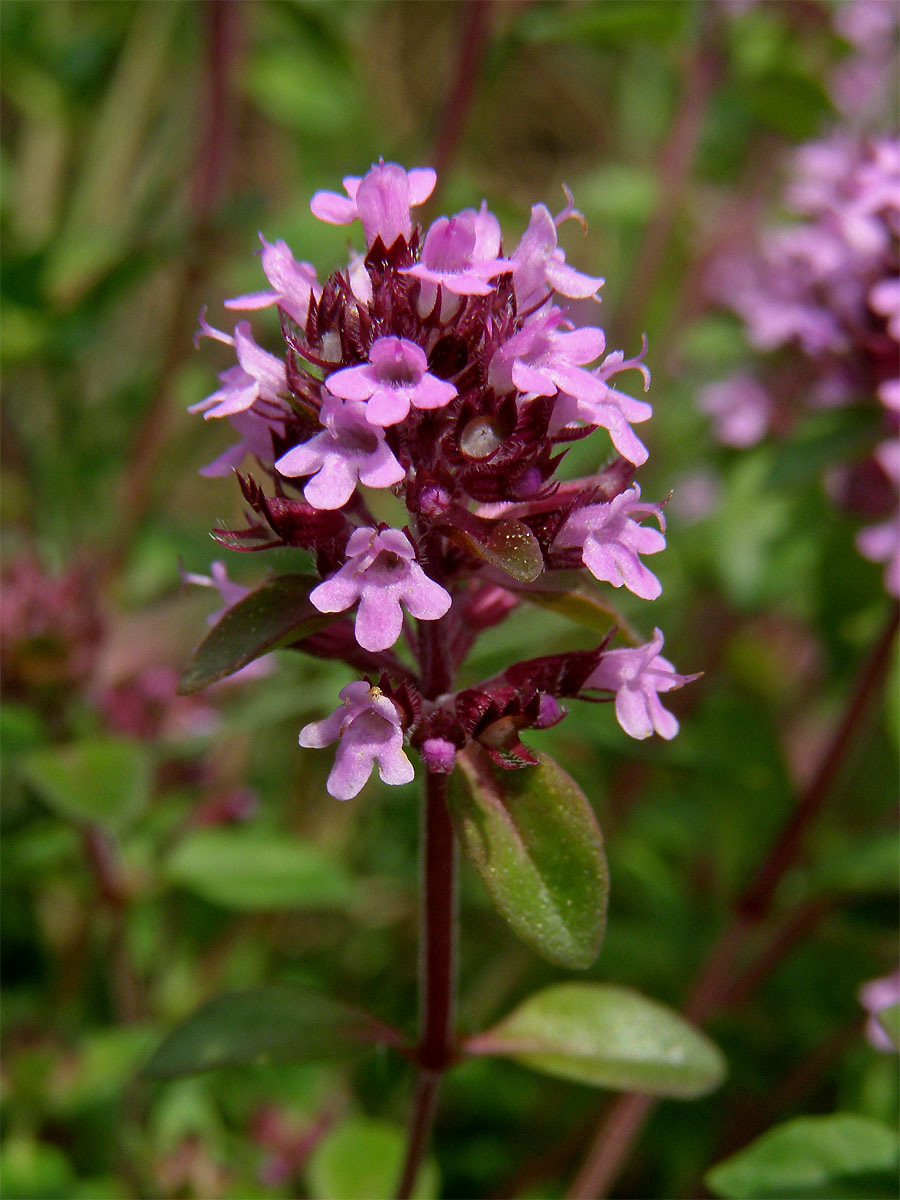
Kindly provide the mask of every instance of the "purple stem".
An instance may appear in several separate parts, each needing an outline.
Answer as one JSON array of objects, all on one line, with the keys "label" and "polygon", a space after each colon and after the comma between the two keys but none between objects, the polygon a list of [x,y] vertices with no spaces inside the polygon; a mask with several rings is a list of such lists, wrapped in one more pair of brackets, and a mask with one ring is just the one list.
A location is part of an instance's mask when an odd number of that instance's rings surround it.
[{"label": "purple stem", "polygon": [[211,216],[227,191],[232,133],[231,109],[233,84],[246,6],[227,0],[207,0],[201,10],[206,26],[206,52],[205,117],[198,121],[197,163],[191,184],[185,258],[178,267],[177,298],[172,307],[163,346],[163,356],[155,386],[130,448],[127,468],[123,476],[118,533],[107,570],[115,570],[129,550],[133,531],[143,518],[150,503],[160,456],[171,426],[171,387],[192,343],[184,331],[190,328],[200,304],[197,294],[215,248],[210,226]]},{"label": "purple stem", "polygon": [[[448,775],[426,772],[423,825],[423,889],[420,970],[421,987],[420,1004],[421,1020],[420,1039],[412,1057],[419,1069],[410,1117],[406,1158],[396,1194],[398,1200],[410,1197],[429,1142],[443,1073],[455,1059],[454,1010],[456,939],[456,849],[454,832],[447,803]],[[433,699],[451,687],[452,669],[446,655],[446,620],[420,623],[422,669],[426,696]]]},{"label": "purple stem", "polygon": [[455,73],[450,91],[445,102],[443,121],[434,153],[434,164],[440,188],[461,141],[474,97],[478,74],[488,41],[488,12],[491,0],[470,0],[462,8],[462,28]]}]

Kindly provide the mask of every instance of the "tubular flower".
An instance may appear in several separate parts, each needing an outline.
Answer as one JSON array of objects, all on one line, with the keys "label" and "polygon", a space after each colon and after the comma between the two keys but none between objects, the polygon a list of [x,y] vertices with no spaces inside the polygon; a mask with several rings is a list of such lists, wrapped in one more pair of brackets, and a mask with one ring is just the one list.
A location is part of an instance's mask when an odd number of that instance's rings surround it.
[{"label": "tubular flower", "polygon": [[[639,554],[653,554],[665,549],[664,519],[659,505],[640,504],[640,488],[636,484],[607,503],[588,505],[575,511],[566,521],[553,544],[560,549],[575,547],[581,550],[584,564],[595,578],[618,587],[624,586],[639,597],[652,600],[660,596],[662,588],[658,580],[639,559]],[[657,517],[661,530],[643,527],[637,521],[650,514]]]},{"label": "tubular flower", "polygon": [[607,689],[616,691],[615,708],[618,721],[627,734],[637,739],[645,739],[655,732],[669,741],[677,734],[679,727],[677,719],[663,707],[658,695],[678,688],[698,677],[677,674],[671,662],[659,654],[664,642],[663,633],[657,627],[651,642],[633,649],[609,650],[583,686],[587,688]]},{"label": "tubular flower", "polygon": [[361,366],[345,368],[329,376],[325,384],[331,393],[346,400],[367,400],[366,419],[371,425],[388,426],[404,420],[412,406],[422,409],[443,407],[458,393],[453,385],[428,373],[425,353],[419,346],[407,339],[384,336],[373,343],[369,352],[369,362]]},{"label": "tubular flower", "polygon": [[403,733],[399,714],[395,704],[375,687],[358,680],[347,685],[338,693],[344,704],[324,720],[306,725],[299,734],[300,746],[319,749],[338,741],[335,762],[328,779],[328,791],[338,800],[355,798],[376,766],[384,783],[399,785],[411,782],[415,774],[413,766],[403,749]]},{"label": "tubular flower", "polygon": [[311,295],[319,293],[315,269],[311,264],[296,261],[284,240],[279,240],[272,245],[260,234],[263,247],[261,257],[263,270],[270,284],[270,289],[242,295],[225,301],[225,307],[234,310],[255,310],[277,305],[300,326],[306,322]]},{"label": "tubular flower", "polygon": [[[464,691],[452,691],[452,678],[475,638],[504,620],[532,589],[558,591],[583,566],[599,581],[652,600],[661,586],[641,560],[664,549],[662,506],[643,501],[633,475],[648,453],[630,426],[650,419],[651,407],[613,386],[618,373],[637,369],[647,390],[646,345],[632,358],[608,349],[602,328],[576,326],[559,301],[595,297],[603,279],[571,268],[558,244],[558,226],[576,213],[571,199],[555,220],[544,205],[535,205],[515,252],[505,255],[500,223],[485,203],[438,219],[424,232],[411,217],[435,187],[435,172],[380,162],[364,175],[344,179],[345,194],[318,191],[310,203],[314,215],[330,224],[361,222],[366,247],[323,282],[280,241],[263,243],[262,267],[270,288],[227,301],[230,308],[253,310],[276,305],[282,318],[283,352],[275,356],[257,345],[245,320],[229,336],[202,319],[200,334],[228,346],[238,359],[220,374],[220,388],[193,407],[207,418],[226,417],[241,439],[204,470],[223,475],[252,455],[271,484],[237,475],[249,511],[246,528],[213,531],[220,543],[236,551],[292,546],[311,554],[319,580],[287,575],[266,585],[297,590],[297,649],[345,663],[365,676],[343,689],[338,711],[302,729],[302,746],[338,745],[328,788],[337,798],[356,796],[376,765],[385,783],[406,783],[413,773],[403,741],[416,749],[429,772],[448,773],[467,744],[477,742],[502,769],[524,769],[538,760],[520,736],[565,718],[564,698],[588,699],[595,688],[616,690],[618,719],[631,736],[674,733],[674,718],[659,707],[655,694],[686,682],[657,654],[663,636],[641,651],[598,648],[524,662]],[[606,429],[596,470],[581,480],[557,476],[569,442]],[[393,528],[377,519],[385,505],[402,505],[406,516]],[[393,649],[402,635],[418,662],[414,669]]]},{"label": "tubular flower", "polygon": [[445,615],[451,604],[451,597],[443,587],[427,577],[414,558],[414,550],[408,538],[399,530],[362,527],[353,532],[346,546],[347,561],[336,574],[317,586],[310,594],[310,601],[322,612],[342,612],[359,601],[355,630],[358,643],[367,650],[379,651],[392,647],[400,635],[402,624],[401,601],[415,619],[436,620]]}]

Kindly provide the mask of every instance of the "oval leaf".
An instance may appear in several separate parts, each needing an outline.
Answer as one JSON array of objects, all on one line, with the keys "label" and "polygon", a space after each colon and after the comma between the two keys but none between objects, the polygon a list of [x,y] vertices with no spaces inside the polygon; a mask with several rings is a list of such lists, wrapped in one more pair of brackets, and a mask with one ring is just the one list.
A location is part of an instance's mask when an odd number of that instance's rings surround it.
[{"label": "oval leaf", "polygon": [[544,570],[544,562],[539,542],[531,530],[523,523],[516,520],[504,520],[496,522],[478,521],[472,516],[465,527],[444,530],[447,535],[484,561],[498,568],[518,581],[526,583],[537,579]]},{"label": "oval leaf", "polygon": [[309,593],[320,581],[315,575],[289,574],[272,579],[230,607],[195,650],[179,682],[178,694],[190,694],[230,675],[271,650],[309,636],[336,620],[335,614],[322,614],[309,602]]},{"label": "oval leaf", "polygon": [[47,804],[65,818],[79,823],[99,825],[111,831],[119,831],[138,815],[146,803],[150,784],[150,763],[147,748],[139,743],[119,738],[102,738],[82,741],[68,745],[43,748],[27,755],[22,762],[23,776]]},{"label": "oval leaf", "polygon": [[539,765],[508,772],[494,767],[481,749],[472,745],[458,760],[460,771],[450,792],[450,807],[457,833],[467,854],[481,876],[494,903],[516,934],[551,962],[570,968],[587,968],[598,954],[605,926],[608,880],[601,833],[592,809],[580,788],[550,756],[541,753]]},{"label": "oval leaf", "polygon": [[471,1040],[465,1047],[470,1053],[504,1055],[546,1074],[601,1087],[686,1098],[702,1095],[715,1088],[725,1076],[725,1060],[716,1046],[675,1012],[626,988],[578,982],[551,986],[535,993],[490,1031]]},{"label": "oval leaf", "polygon": [[565,571],[546,572],[539,580],[515,590],[517,594],[531,603],[559,614],[594,632],[606,635],[614,628],[622,632],[626,639],[636,645],[642,640],[632,628],[627,620],[609,603],[607,594],[601,585],[584,571]]},{"label": "oval leaf", "polygon": [[[388,1200],[395,1195],[405,1155],[406,1135],[404,1129],[389,1122],[361,1117],[352,1117],[327,1133],[317,1145],[311,1156],[308,1171],[309,1189],[312,1200]],[[413,1200],[432,1200],[439,1195],[439,1178],[436,1164],[429,1158],[421,1166],[412,1193]]]},{"label": "oval leaf", "polygon": [[764,1200],[790,1196],[794,1200],[877,1200],[896,1196],[898,1170],[900,1166],[900,1141],[896,1131],[874,1120],[856,1115],[840,1114],[797,1118],[770,1130],[740,1152],[711,1169],[704,1180],[713,1195],[738,1200]]},{"label": "oval leaf", "polygon": [[397,1044],[401,1035],[366,1013],[320,993],[287,987],[268,987],[222,994],[210,1001],[169,1034],[144,1069],[146,1075],[163,1078],[195,1074],[218,1067],[288,1061],[327,1059],[358,1051],[362,1046],[379,1042]]},{"label": "oval leaf", "polygon": [[205,899],[228,908],[249,911],[297,908],[325,908],[345,905],[352,897],[352,884],[340,866],[314,845],[281,835],[269,834],[263,836],[247,829],[203,829],[189,834],[175,847],[164,868],[170,882],[184,886]]}]

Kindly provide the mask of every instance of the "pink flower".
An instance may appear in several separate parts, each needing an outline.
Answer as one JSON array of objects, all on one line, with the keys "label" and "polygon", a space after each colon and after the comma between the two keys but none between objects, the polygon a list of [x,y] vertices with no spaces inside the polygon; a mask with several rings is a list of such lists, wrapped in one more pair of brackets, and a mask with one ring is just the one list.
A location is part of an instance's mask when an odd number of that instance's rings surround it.
[{"label": "pink flower", "polygon": [[344,400],[367,401],[366,418],[373,425],[386,426],[398,423],[407,417],[411,405],[421,409],[443,408],[457,393],[455,386],[428,373],[426,355],[418,345],[404,338],[390,336],[377,339],[371,346],[368,364],[343,369],[329,376],[325,383],[330,392]]},{"label": "pink flower", "polygon": [[541,301],[552,290],[570,298],[593,298],[604,282],[603,278],[587,276],[566,264],[564,252],[558,246],[557,225],[546,206],[539,204],[532,207],[529,225],[518,246],[511,257],[516,269],[513,280],[517,305],[520,311],[525,311]]},{"label": "pink flower", "polygon": [[481,210],[466,210],[450,218],[440,217],[429,228],[423,245],[420,262],[403,270],[402,274],[408,274],[432,286],[422,289],[424,307],[433,306],[437,285],[457,296],[490,294],[494,289],[489,280],[514,269],[511,261],[499,257],[501,238],[499,223],[483,202]]},{"label": "pink flower", "polygon": [[270,244],[260,233],[263,249],[261,253],[263,270],[272,289],[242,295],[224,302],[226,308],[234,310],[257,310],[276,304],[282,309],[301,327],[306,323],[311,295],[319,292],[315,269],[311,264],[297,261],[283,239]]},{"label": "pink flower", "polygon": [[182,583],[217,589],[224,604],[208,616],[207,621],[209,625],[215,625],[224,613],[248,594],[250,589],[229,579],[225,563],[219,559],[211,563],[209,576],[181,571]]},{"label": "pink flower", "polygon": [[229,423],[240,436],[240,441],[232,445],[213,461],[202,468],[199,473],[206,477],[222,477],[231,475],[234,469],[238,468],[248,454],[256,456],[262,462],[270,462],[273,451],[273,434],[279,437],[284,435],[284,421],[274,415],[270,417],[256,405],[227,418]]},{"label": "pink flower", "polygon": [[[856,536],[856,545],[863,557],[874,562],[884,562],[886,566],[884,580],[886,589],[891,596],[900,597],[900,512],[895,511],[889,521],[861,529]],[[900,482],[900,444],[895,439],[881,443],[876,451],[875,456],[885,473],[895,486]]]},{"label": "pink flower", "polygon": [[276,470],[288,478],[310,474],[314,476],[304,488],[304,497],[311,506],[321,509],[338,509],[350,499],[358,483],[377,488],[390,487],[404,479],[405,471],[386,443],[383,430],[370,425],[366,419],[365,403],[355,401],[330,403],[327,399],[319,416],[326,428],[309,440],[286,452],[275,463]]},{"label": "pink flower", "polygon": [[322,721],[310,723],[301,730],[298,741],[302,747],[321,748],[338,741],[335,761],[326,785],[330,794],[340,800],[351,799],[359,793],[377,764],[381,781],[391,785],[410,783],[414,777],[414,768],[403,750],[403,734],[399,712],[395,704],[376,687],[372,687],[364,681],[355,681],[343,688],[339,694],[344,704]]},{"label": "pink flower", "polygon": [[897,1047],[877,1018],[881,1012],[900,1003],[900,969],[891,975],[869,981],[860,988],[859,995],[860,1003],[870,1015],[866,1025],[866,1037],[873,1047],[884,1052],[896,1052]]},{"label": "pink flower", "polygon": [[380,161],[362,177],[348,176],[342,181],[348,197],[327,191],[318,191],[312,198],[310,207],[314,215],[324,222],[341,225],[350,224],[358,218],[362,221],[367,244],[370,248],[378,237],[388,248],[401,236],[408,241],[412,232],[410,208],[420,205],[428,199],[435,186],[436,172],[430,168],[413,169],[408,172],[397,164]]},{"label": "pink flower", "polygon": [[596,360],[605,349],[605,335],[601,329],[593,327],[569,330],[559,328],[564,324],[563,312],[557,308],[551,308],[544,314],[529,321],[522,329],[500,345],[491,358],[488,375],[488,383],[500,393],[515,388],[523,394],[552,396],[559,392],[568,394],[579,400],[598,403],[605,401],[609,388],[582,366]]},{"label": "pink flower", "polygon": [[642,465],[649,457],[647,449],[631,428],[631,424],[646,421],[652,416],[652,406],[644,401],[636,400],[608,384],[607,379],[625,370],[634,368],[640,371],[643,377],[645,391],[649,388],[650,372],[641,360],[647,345],[639,355],[625,361],[623,351],[617,350],[607,355],[601,364],[590,373],[603,387],[600,399],[595,391],[583,391],[577,396],[561,390],[554,408],[552,426],[555,430],[577,421],[607,429],[615,450],[635,466]]},{"label": "pink flower", "polygon": [[353,532],[347,544],[347,560],[335,575],[316,587],[310,594],[310,600],[320,612],[342,612],[359,602],[355,625],[356,639],[360,646],[374,652],[387,649],[397,641],[402,629],[401,601],[414,618],[435,621],[447,612],[451,603],[451,596],[441,585],[428,578],[415,560],[415,550],[401,530],[360,527]]},{"label": "pink flower", "polygon": [[231,367],[219,375],[222,387],[188,409],[190,413],[203,412],[205,419],[232,416],[248,409],[259,399],[274,402],[288,389],[284,361],[261,349],[253,339],[249,323],[241,320],[236,327],[233,337],[210,326],[201,313],[199,337],[206,336],[235,347],[239,365]]},{"label": "pink flower", "polygon": [[[665,548],[664,520],[660,506],[640,502],[640,488],[635,484],[608,503],[591,504],[578,509],[567,519],[555,540],[554,547],[562,549],[576,547],[582,550],[582,560],[597,580],[611,583],[615,587],[625,586],[629,591],[644,599],[656,599],[662,590],[658,580],[640,560],[638,555],[657,553]],[[639,519],[652,514],[660,523],[660,530],[642,527],[631,515],[636,513]]]},{"label": "pink flower", "polygon": [[654,732],[669,741],[677,734],[679,726],[677,719],[661,705],[658,694],[676,689],[699,677],[695,675],[684,676],[676,673],[671,663],[659,654],[664,642],[663,633],[657,627],[651,642],[636,648],[607,651],[598,666],[583,684],[587,688],[616,690],[615,711],[620,725],[629,736],[644,740]]},{"label": "pink flower", "polygon": [[737,374],[724,381],[707,386],[700,393],[697,400],[698,406],[712,418],[717,437],[724,444],[740,448],[745,448],[757,444],[768,432],[771,417],[772,403],[771,398],[764,388],[751,377],[744,374]]}]

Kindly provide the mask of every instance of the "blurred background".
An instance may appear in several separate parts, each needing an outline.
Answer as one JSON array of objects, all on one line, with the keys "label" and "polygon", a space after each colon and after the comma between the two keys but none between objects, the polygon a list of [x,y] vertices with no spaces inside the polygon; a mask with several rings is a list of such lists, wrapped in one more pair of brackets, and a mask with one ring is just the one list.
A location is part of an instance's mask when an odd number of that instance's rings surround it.
[{"label": "blurred background", "polygon": [[[229,431],[186,414],[227,363],[216,347],[191,341],[202,304],[220,327],[222,298],[262,287],[257,234],[283,239],[324,278],[345,257],[349,231],[313,219],[308,197],[383,158],[439,170],[428,218],[487,200],[514,247],[537,201],[560,210],[567,183],[589,226],[565,225],[560,237],[574,266],[607,279],[594,321],[630,356],[648,334],[654,420],[640,429],[652,456],[639,475],[645,498],[670,499],[667,552],[653,562],[665,590],[651,613],[631,595],[620,606],[643,636],[660,624],[675,667],[705,675],[672,699],[683,729],[673,744],[629,740],[606,707],[575,706],[560,727],[533,735],[587,790],[605,833],[612,883],[608,937],[587,977],[632,986],[677,1008],[798,803],[807,798],[800,830],[736,956],[733,985],[707,1026],[730,1060],[730,1080],[711,1099],[658,1108],[613,1194],[663,1197],[701,1194],[704,1171],[772,1125],[801,1113],[850,1112],[896,1124],[897,1063],[866,1040],[860,986],[895,969],[897,682],[883,564],[859,556],[857,531],[885,515],[884,480],[853,490],[885,428],[874,394],[795,413],[752,444],[724,445],[696,397],[736,372],[766,373],[796,398],[806,386],[802,353],[786,345],[764,355],[708,279],[717,264],[785,214],[784,192],[797,146],[831,135],[897,134],[896,6],[888,0],[577,0],[5,1],[2,16],[2,525],[3,958],[2,1173],[6,1198],[331,1196],[335,1135],[368,1117],[391,1139],[406,1119],[407,1064],[384,1050],[350,1063],[236,1067],[162,1084],[138,1073],[166,1030],[216,991],[297,981],[355,1000],[404,1029],[415,1028],[418,816],[416,787],[385,789],[374,779],[357,800],[340,805],[323,791],[331,755],[297,749],[298,727],[331,711],[347,668],[282,652],[250,674],[180,698],[174,684],[219,595],[181,582],[225,557],[231,578],[248,585],[296,565],[295,553],[227,554],[208,539],[211,526],[242,522],[238,487],[197,473],[229,444]],[[600,1093],[487,1059],[462,1066],[446,1080],[430,1195],[562,1197],[607,1101]],[[468,868],[462,876],[460,1022],[480,1029],[560,973],[515,941]],[[481,641],[466,670],[472,682],[530,654],[586,646],[594,634],[532,608]],[[597,468],[594,438],[572,451],[570,474]],[[270,310],[256,322],[260,343],[278,348],[278,321]]]}]

